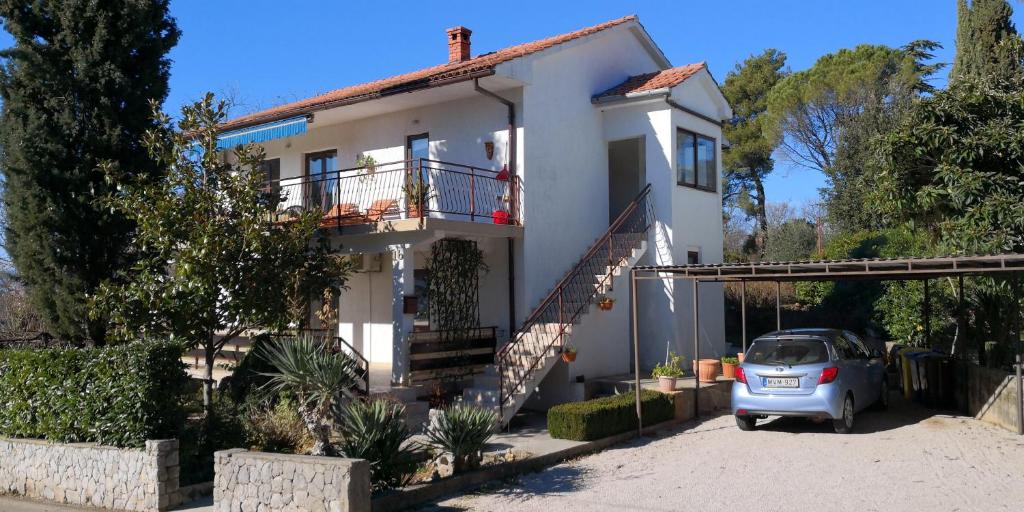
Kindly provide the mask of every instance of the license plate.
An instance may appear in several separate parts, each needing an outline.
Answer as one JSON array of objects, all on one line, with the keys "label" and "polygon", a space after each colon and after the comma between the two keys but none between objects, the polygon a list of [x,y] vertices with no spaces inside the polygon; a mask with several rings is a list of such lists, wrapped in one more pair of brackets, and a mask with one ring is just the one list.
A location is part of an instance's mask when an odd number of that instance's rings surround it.
[{"label": "license plate", "polygon": [[765,377],[763,383],[764,387],[771,388],[795,388],[799,387],[799,379],[795,377]]}]

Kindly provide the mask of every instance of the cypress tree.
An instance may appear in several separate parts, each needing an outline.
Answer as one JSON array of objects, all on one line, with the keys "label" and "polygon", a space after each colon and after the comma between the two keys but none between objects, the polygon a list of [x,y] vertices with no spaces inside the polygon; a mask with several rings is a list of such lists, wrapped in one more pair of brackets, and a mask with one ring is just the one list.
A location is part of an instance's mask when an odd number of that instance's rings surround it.
[{"label": "cypress tree", "polygon": [[67,341],[103,343],[107,320],[88,317],[87,296],[130,261],[127,242],[132,226],[123,216],[99,205],[97,199],[106,195],[116,184],[106,182],[98,163],[106,161],[137,174],[157,174],[158,168],[141,144],[145,132],[156,125],[152,117],[153,102],[161,103],[167,95],[170,61],[165,57],[181,35],[168,11],[168,0],[0,0],[0,15],[4,28],[14,37],[14,46],[0,52],[0,96],[4,102],[0,111],[0,167],[4,181],[3,200],[7,210],[6,247],[34,305],[52,334]]},{"label": "cypress tree", "polygon": [[1013,11],[1007,0],[958,0],[958,19],[956,49],[956,54],[950,76],[951,82],[963,77],[977,77],[995,80],[1012,81],[1021,77],[1024,70],[1021,57],[1024,44],[1011,19]]}]

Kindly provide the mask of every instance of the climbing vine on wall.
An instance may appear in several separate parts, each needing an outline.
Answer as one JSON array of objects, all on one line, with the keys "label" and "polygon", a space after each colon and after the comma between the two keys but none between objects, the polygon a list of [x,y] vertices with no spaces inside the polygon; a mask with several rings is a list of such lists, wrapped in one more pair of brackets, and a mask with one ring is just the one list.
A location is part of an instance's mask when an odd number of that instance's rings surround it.
[{"label": "climbing vine on wall", "polygon": [[431,249],[431,256],[428,265],[429,275],[428,284],[429,312],[432,324],[439,330],[445,332],[445,339],[463,339],[469,330],[479,327],[479,275],[487,269],[482,252],[474,241],[448,238],[435,242]]}]

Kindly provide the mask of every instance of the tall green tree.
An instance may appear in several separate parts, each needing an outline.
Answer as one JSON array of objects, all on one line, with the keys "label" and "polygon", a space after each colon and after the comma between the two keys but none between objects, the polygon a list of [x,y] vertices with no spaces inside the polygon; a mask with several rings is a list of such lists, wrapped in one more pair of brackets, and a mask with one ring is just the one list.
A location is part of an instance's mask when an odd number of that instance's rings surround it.
[{"label": "tall green tree", "polygon": [[943,242],[946,252],[977,254],[1024,251],[1024,135],[1024,87],[984,78],[963,77],[948,88],[920,101],[889,135],[876,140],[877,172],[872,183],[874,207],[895,221],[913,221],[917,226],[929,229]]},{"label": "tall green tree", "polygon": [[867,142],[877,135],[886,133],[913,100],[934,89],[927,81],[942,65],[930,63],[931,53],[939,45],[930,41],[915,41],[900,49],[877,45],[864,45],[823,56],[810,68],[787,76],[769,94],[765,129],[770,138],[778,142],[782,151],[796,164],[823,172],[830,183],[823,193],[829,223],[841,232],[876,227],[876,218],[862,206],[867,191],[864,181]]},{"label": "tall green tree", "polygon": [[281,330],[304,321],[310,310],[294,307],[297,293],[312,298],[331,295],[324,290],[342,288],[352,268],[350,261],[330,251],[324,238],[315,238],[322,214],[318,208],[304,211],[291,221],[270,225],[280,199],[263,188],[262,149],[255,145],[239,146],[229,156],[218,152],[218,125],[225,120],[224,105],[208,94],[202,102],[184,108],[176,127],[166,115],[156,114],[160,124],[143,139],[146,152],[167,172],[159,178],[127,177],[114,165],[103,165],[109,179],[122,184],[103,203],[136,224],[130,244],[138,250],[137,261],[117,276],[117,280],[105,282],[91,302],[97,317],[109,315],[117,338],[169,337],[203,350],[205,357],[204,403],[208,411],[212,400],[212,373],[216,355],[226,344],[248,330]]},{"label": "tall green tree", "polygon": [[773,154],[777,143],[766,136],[763,129],[770,91],[785,75],[785,54],[775,49],[767,49],[760,54],[750,56],[727,75],[722,90],[733,110],[734,116],[723,128],[723,135],[730,145],[723,151],[723,166],[727,183],[726,189],[738,192],[737,201],[747,215],[755,220],[756,226],[755,238],[760,257],[764,257],[769,231],[766,209],[767,200],[763,181],[774,168]]},{"label": "tall green tree", "polygon": [[1007,0],[958,0],[958,18],[955,60],[950,75],[950,82],[956,81],[962,77],[982,77],[1000,80],[1012,80],[1024,74],[1024,65],[1022,61],[1024,44],[1011,19],[1013,11]]},{"label": "tall green tree", "polygon": [[164,0],[0,0],[0,19],[16,44],[0,53],[0,96],[4,102],[0,116],[0,164],[4,182],[3,201],[7,209],[6,247],[31,299],[51,333],[66,340],[104,342],[106,320],[89,318],[85,298],[126,263],[126,245],[131,226],[124,216],[96,204],[95,199],[106,194],[112,185],[106,181],[97,164],[108,159],[140,176],[158,175],[158,167],[141,145],[142,135],[153,126],[150,102],[162,102],[168,91],[169,61],[165,54],[177,43],[180,34]]}]

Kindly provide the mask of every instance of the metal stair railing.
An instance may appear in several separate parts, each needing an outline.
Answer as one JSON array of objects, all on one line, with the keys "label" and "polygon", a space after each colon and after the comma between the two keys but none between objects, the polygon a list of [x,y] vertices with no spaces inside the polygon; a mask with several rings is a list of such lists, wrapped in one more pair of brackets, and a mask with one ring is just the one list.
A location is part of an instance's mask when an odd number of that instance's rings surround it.
[{"label": "metal stair railing", "polygon": [[504,418],[505,407],[510,405],[516,393],[552,349],[563,347],[567,330],[586,310],[595,297],[611,283],[615,268],[621,266],[644,241],[653,215],[648,197],[652,186],[648,184],[624,210],[546,297],[513,335],[510,341],[495,356],[499,386],[499,413]]}]

